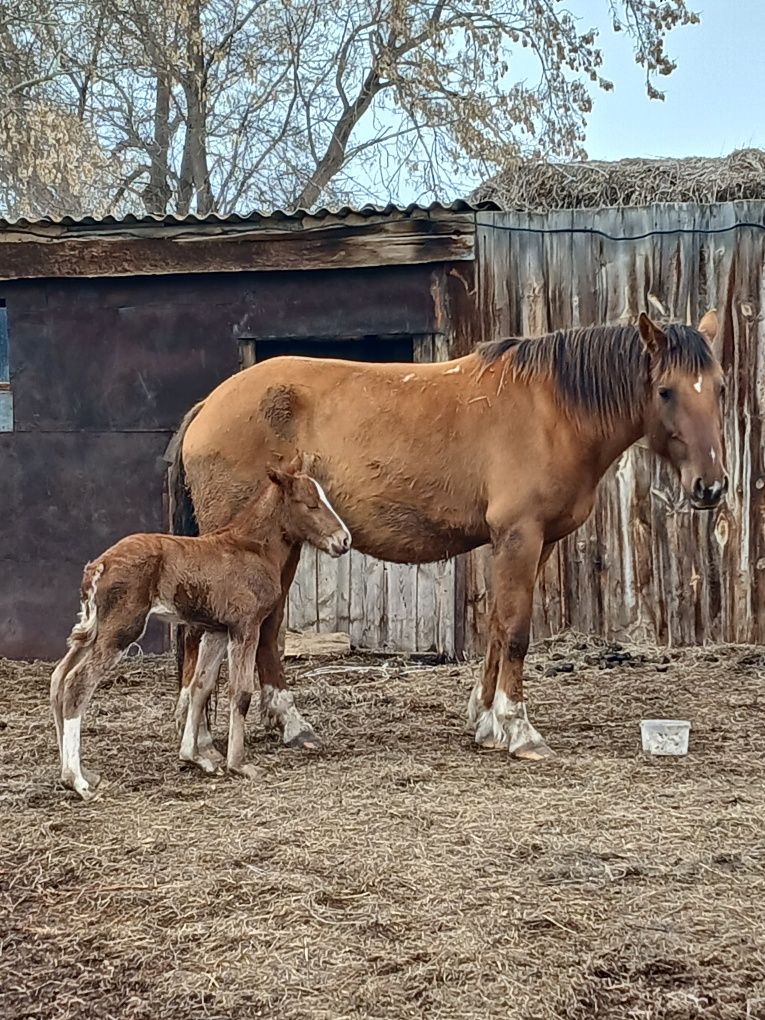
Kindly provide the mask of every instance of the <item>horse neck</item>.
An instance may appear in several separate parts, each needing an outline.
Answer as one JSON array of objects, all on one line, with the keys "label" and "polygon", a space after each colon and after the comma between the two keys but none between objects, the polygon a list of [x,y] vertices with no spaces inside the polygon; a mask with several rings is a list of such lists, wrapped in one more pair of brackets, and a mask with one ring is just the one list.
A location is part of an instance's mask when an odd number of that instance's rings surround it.
[{"label": "horse neck", "polygon": [[269,483],[268,487],[258,496],[253,499],[235,516],[226,530],[237,540],[249,543],[257,542],[266,550],[275,552],[279,559],[286,558],[291,544],[288,540],[285,530],[285,496],[283,490],[275,484]]},{"label": "horse neck", "polygon": [[645,434],[642,419],[638,420],[628,416],[612,419],[606,427],[601,421],[578,421],[569,425],[575,435],[574,444],[580,449],[583,463],[592,475],[593,481],[597,484],[609,468],[625,451]]}]

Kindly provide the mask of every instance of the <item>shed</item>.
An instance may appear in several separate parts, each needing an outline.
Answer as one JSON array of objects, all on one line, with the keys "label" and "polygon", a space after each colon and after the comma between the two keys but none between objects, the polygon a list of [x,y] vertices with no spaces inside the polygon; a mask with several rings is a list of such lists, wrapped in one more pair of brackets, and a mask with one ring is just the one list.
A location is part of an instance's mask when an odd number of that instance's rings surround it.
[{"label": "shed", "polygon": [[[474,247],[476,212],[493,204],[442,205],[259,213],[227,216],[0,222],[0,515],[4,530],[0,561],[0,655],[57,657],[78,609],[78,586],[83,563],[121,536],[135,530],[164,530],[167,525],[163,450],[185,411],[236,369],[284,352],[399,362],[441,359],[470,349],[475,332]],[[384,565],[355,553],[337,563],[306,550],[293,590],[288,620],[297,629],[349,630],[354,643],[363,647],[459,652],[464,639],[455,629],[455,565],[416,567]],[[149,646],[164,643],[158,627]]]},{"label": "shed", "polygon": [[[762,449],[762,415],[765,404],[765,331],[761,307],[765,288],[765,194],[750,161],[730,178],[718,201],[685,178],[659,188],[663,199],[676,193],[686,200],[593,207],[587,197],[598,182],[597,201],[620,202],[613,167],[607,192],[602,190],[603,165],[587,169],[575,188],[573,171],[538,168],[536,212],[531,169],[524,171],[522,193],[485,189],[470,201],[444,205],[259,213],[246,216],[0,223],[0,431],[0,513],[5,527],[0,559],[0,655],[57,657],[77,609],[77,582],[85,560],[128,531],[164,529],[167,519],[163,451],[182,414],[226,376],[245,365],[287,351],[387,360],[439,360],[469,352],[478,340],[586,324],[634,321],[640,310],[695,323],[707,307],[717,306],[724,330],[724,365],[730,377],[725,439],[732,486],[727,506],[710,517],[690,513],[678,502],[676,482],[646,449],[631,448],[609,472],[590,522],[558,547],[539,584],[533,634],[540,638],[569,626],[590,633],[681,644],[765,640],[765,472]],[[403,652],[480,653],[491,584],[484,550],[451,562],[419,567],[380,563],[356,553],[339,562],[306,551],[290,597],[289,626],[316,631],[346,630],[357,647]],[[624,200],[645,202],[651,195],[644,187]]]}]

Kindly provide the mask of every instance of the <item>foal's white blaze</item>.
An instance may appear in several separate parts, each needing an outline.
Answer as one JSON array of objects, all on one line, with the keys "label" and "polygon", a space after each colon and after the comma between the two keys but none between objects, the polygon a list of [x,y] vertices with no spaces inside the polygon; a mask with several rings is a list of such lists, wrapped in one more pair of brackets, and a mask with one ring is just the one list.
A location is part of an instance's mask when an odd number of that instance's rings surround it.
[{"label": "foal's white blaze", "polygon": [[716,453],[714,449],[710,447],[710,454],[712,462],[715,463],[716,461]]},{"label": "foal's white blaze", "polygon": [[349,530],[332,506],[319,482],[312,478],[310,479],[316,487],[320,501],[329,509],[339,524],[344,534],[347,538],[349,543],[351,542],[351,535]]},{"label": "foal's white blaze", "polygon": [[701,393],[703,384],[701,375],[699,375],[696,382],[694,384],[694,388],[697,393]]}]

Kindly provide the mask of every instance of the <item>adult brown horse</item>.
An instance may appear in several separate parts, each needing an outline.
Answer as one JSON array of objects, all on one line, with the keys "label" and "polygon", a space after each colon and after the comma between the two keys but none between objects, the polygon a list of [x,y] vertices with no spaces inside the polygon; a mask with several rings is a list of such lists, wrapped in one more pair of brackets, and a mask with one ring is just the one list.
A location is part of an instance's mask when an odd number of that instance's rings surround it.
[{"label": "adult brown horse", "polygon": [[[641,436],[676,468],[688,499],[697,510],[716,507],[728,489],[721,448],[723,373],[711,346],[717,333],[717,314],[709,311],[696,329],[683,325],[658,326],[642,313],[637,326],[594,327],[557,332],[543,337],[489,342],[457,361],[431,364],[372,364],[290,357],[269,360],[227,379],[187,415],[174,441],[176,520],[195,518],[202,533],[224,525],[265,479],[267,463],[300,455],[349,527],[357,550],[393,562],[420,563],[441,560],[491,542],[495,572],[485,668],[470,697],[469,716],[479,746],[505,749],[518,758],[537,759],[552,753],[527,716],[522,680],[536,577],[557,542],[583,524],[593,508],[598,482],[612,462]],[[277,642],[285,603],[301,551],[296,547],[283,573],[282,601],[262,627],[257,660],[266,715],[281,725],[285,742],[309,748],[319,743],[312,727],[299,716],[285,685]],[[187,633],[182,688],[205,663],[197,662],[198,637]],[[183,688],[178,710],[183,715]]]}]

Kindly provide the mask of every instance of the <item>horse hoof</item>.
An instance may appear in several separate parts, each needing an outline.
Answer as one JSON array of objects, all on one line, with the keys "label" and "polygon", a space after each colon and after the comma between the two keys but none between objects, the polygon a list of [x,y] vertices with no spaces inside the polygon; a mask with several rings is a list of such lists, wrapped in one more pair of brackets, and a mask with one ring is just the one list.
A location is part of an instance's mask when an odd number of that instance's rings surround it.
[{"label": "horse hoof", "polygon": [[477,722],[474,737],[476,745],[482,750],[507,750],[508,742],[501,724],[491,709],[487,709],[482,713]]},{"label": "horse hoof", "polygon": [[249,780],[258,780],[262,778],[261,770],[252,764],[244,764],[239,766],[233,767],[229,766],[228,771],[232,774],[241,778]]},{"label": "horse hoof", "polygon": [[198,755],[191,757],[180,753],[179,757],[182,763],[187,766],[193,766],[199,769],[208,775],[213,775],[218,776],[222,774],[220,763],[215,762],[209,758],[202,755]]},{"label": "horse hoof", "polygon": [[101,781],[101,778],[99,774],[82,766],[81,771],[83,776],[91,790],[95,790],[99,785]]},{"label": "horse hoof", "polygon": [[285,746],[290,749],[313,751],[318,751],[322,749],[322,741],[313,730],[309,729],[302,731],[290,740],[285,742]]},{"label": "horse hoof", "polygon": [[507,745],[506,741],[498,740],[491,737],[476,744],[479,752],[488,751],[507,751]]},{"label": "horse hoof", "polygon": [[89,785],[82,785],[75,789],[77,793],[84,802],[88,803],[94,801],[99,795],[99,791],[90,787]]},{"label": "horse hoof", "polygon": [[225,761],[225,756],[220,752],[211,744],[204,747],[204,757],[208,760],[212,762],[217,766],[221,766]]},{"label": "horse hoof", "polygon": [[541,742],[528,743],[524,744],[510,752],[511,756],[522,760],[533,761],[537,761],[554,756],[555,752],[545,743]]}]

